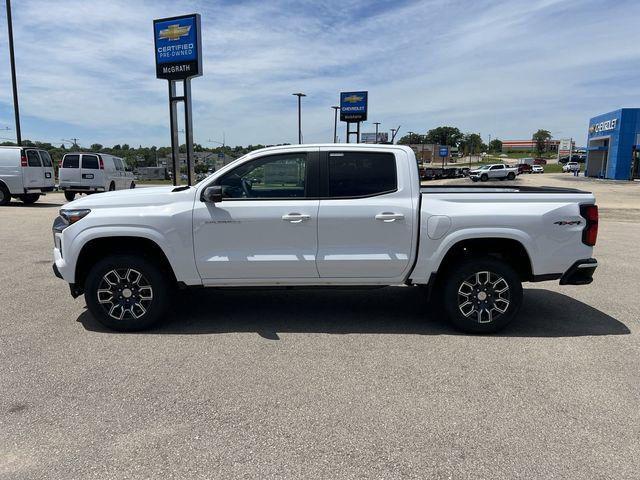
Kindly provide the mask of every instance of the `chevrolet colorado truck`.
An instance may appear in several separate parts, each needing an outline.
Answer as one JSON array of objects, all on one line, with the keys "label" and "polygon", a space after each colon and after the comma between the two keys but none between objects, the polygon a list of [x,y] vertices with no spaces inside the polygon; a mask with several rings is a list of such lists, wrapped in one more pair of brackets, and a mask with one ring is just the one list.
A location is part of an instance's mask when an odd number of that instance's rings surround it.
[{"label": "chevrolet colorado truck", "polygon": [[514,180],[519,172],[517,167],[512,167],[502,164],[495,164],[491,165],[484,165],[476,169],[469,170],[469,176],[472,181],[476,182],[479,180],[484,182],[493,179],[506,180],[504,179]]},{"label": "chevrolet colorado truck", "polygon": [[127,331],[147,328],[163,317],[175,289],[190,287],[363,287],[396,285],[419,286],[438,303],[455,326],[467,332],[484,333],[497,331],[515,318],[523,300],[522,282],[557,280],[562,284],[589,284],[598,263],[592,257],[598,226],[598,213],[593,194],[569,188],[496,186],[420,186],[416,160],[411,148],[395,145],[329,144],[271,147],[251,152],[193,186],[142,188],[90,196],[65,204],[53,225],[55,274],[69,283],[73,298],[83,294],[92,316],[109,328]]}]

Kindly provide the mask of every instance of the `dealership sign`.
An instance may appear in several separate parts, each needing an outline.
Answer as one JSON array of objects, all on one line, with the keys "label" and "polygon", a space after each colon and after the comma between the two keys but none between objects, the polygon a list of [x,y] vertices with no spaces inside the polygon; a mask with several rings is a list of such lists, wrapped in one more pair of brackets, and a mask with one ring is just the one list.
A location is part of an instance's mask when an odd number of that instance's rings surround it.
[{"label": "dealership sign", "polygon": [[154,20],[154,35],[156,74],[157,78],[172,80],[179,80],[202,75],[202,59],[200,17],[199,13],[181,16]]},{"label": "dealership sign", "polygon": [[616,129],[618,118],[614,118],[609,120],[608,120],[590,125],[589,130],[589,134],[592,135],[603,132],[614,130]]},{"label": "dealership sign", "polygon": [[364,91],[358,92],[341,92],[340,97],[340,120],[347,122],[355,122],[366,121],[367,118],[368,92]]},{"label": "dealership sign", "polygon": [[446,147],[440,147],[439,150],[439,156],[445,158],[443,157],[448,157],[449,153],[449,151],[448,147],[444,146]]}]

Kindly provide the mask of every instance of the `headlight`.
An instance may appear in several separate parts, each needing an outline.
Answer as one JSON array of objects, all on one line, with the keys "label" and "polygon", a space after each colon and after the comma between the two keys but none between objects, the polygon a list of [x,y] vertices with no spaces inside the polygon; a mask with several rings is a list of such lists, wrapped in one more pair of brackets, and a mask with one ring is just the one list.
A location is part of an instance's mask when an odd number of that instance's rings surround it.
[{"label": "headlight", "polygon": [[83,218],[90,213],[91,209],[61,209],[59,213],[62,218],[70,225],[75,223]]}]

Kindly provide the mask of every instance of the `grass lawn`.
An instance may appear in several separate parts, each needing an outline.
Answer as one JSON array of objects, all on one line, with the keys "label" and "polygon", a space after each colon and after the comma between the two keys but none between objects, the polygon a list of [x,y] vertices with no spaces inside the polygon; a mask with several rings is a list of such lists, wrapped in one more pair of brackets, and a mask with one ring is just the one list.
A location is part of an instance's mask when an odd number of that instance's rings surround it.
[{"label": "grass lawn", "polygon": [[164,180],[160,179],[156,180],[147,180],[139,179],[135,181],[136,183],[142,185],[146,184],[165,185],[171,185],[173,181],[169,180]]}]

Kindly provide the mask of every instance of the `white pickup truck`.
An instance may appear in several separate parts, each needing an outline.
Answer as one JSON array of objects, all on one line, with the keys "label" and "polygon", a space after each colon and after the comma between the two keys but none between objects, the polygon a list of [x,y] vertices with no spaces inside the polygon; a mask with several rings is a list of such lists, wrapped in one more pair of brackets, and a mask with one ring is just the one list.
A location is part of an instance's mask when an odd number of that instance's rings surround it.
[{"label": "white pickup truck", "polygon": [[505,180],[506,179],[511,180],[515,179],[518,173],[518,167],[512,167],[502,164],[494,164],[490,165],[484,165],[476,169],[469,170],[469,176],[472,181],[476,182],[479,180],[484,182],[493,179]]},{"label": "white pickup truck", "polygon": [[598,262],[591,257],[597,234],[598,215],[592,194],[578,190],[546,187],[448,186],[420,187],[416,160],[411,148],[395,145],[331,144],[272,147],[254,151],[230,164],[194,186],[144,188],[89,196],[64,205],[53,225],[55,274],[69,283],[73,297],[83,294],[91,314],[104,325],[117,330],[142,330],[162,318],[174,290],[194,286],[222,287],[277,286],[296,287],[329,286],[336,287],[404,285],[423,287],[432,300],[440,301],[451,322],[464,331],[486,333],[502,328],[515,317],[522,302],[522,282],[560,280],[561,284],[589,284]]}]

